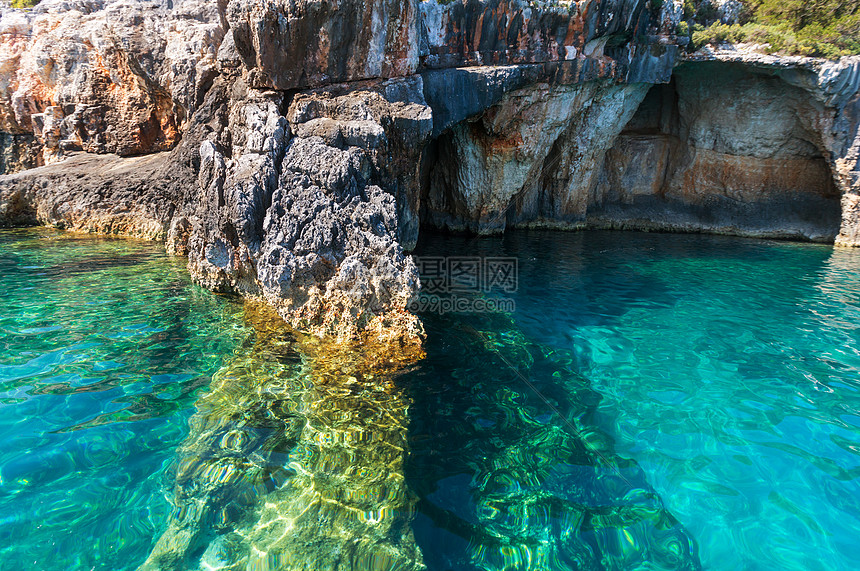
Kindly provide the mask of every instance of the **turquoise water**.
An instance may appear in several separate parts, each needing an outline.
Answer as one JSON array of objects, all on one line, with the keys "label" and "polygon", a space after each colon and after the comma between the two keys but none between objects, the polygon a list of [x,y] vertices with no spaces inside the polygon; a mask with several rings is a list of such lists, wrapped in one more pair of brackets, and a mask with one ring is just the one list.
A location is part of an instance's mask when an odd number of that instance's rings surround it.
[{"label": "turquoise water", "polygon": [[815,245],[703,236],[597,232],[571,233],[518,232],[481,240],[434,236],[420,247],[423,255],[513,256],[519,260],[519,285],[511,314],[423,314],[428,334],[425,359],[403,370],[370,374],[341,360],[307,355],[289,336],[273,341],[247,324],[241,306],[190,285],[185,269],[152,245],[36,230],[0,232],[0,475],[0,569],[137,569],[161,536],[186,524],[199,531],[178,568],[196,569],[233,564],[233,568],[286,569],[316,561],[322,570],[346,553],[353,569],[418,569],[413,542],[431,570],[603,569],[851,569],[860,555],[860,252]]},{"label": "turquoise water", "polygon": [[0,440],[0,569],[134,569],[146,557],[171,509],[166,493],[175,448],[187,433],[187,421],[197,394],[208,384],[210,376],[245,336],[240,307],[191,285],[183,266],[168,259],[158,245],[122,240],[101,239],[42,229],[0,232]]},{"label": "turquoise water", "polygon": [[[487,332],[512,330],[529,342],[509,339],[499,344],[500,351],[536,344],[529,350],[542,356],[513,362],[565,412],[582,404],[581,398],[565,404],[558,396],[560,365],[563,385],[585,383],[592,412],[579,416],[612,441],[615,454],[636,464],[669,513],[679,521],[706,569],[855,569],[860,555],[860,306],[860,252],[815,245],[707,236],[593,232],[566,234],[531,232],[477,241],[438,237],[429,251],[434,254],[468,251],[474,255],[518,257],[520,276],[511,325],[475,316],[451,316],[427,320],[436,343],[427,350],[436,369],[423,380],[440,392],[429,408],[443,407],[454,387],[482,395],[488,386],[503,385],[510,407],[500,398],[493,418],[471,404],[452,420],[456,437],[432,441],[418,450],[431,456],[446,448],[450,457],[435,463],[442,467],[461,458],[461,449],[485,445],[487,435],[467,430],[464,425],[493,426],[503,411],[515,431],[522,428],[515,403],[535,400],[534,391],[491,355],[466,365],[467,355],[452,359],[444,353],[459,351],[449,332],[473,325]],[[493,466],[463,471],[468,477],[447,475],[425,486],[438,505],[460,496],[459,512],[479,513],[484,496],[479,477],[493,472]],[[431,435],[449,422],[431,413],[422,429]],[[639,568],[648,557],[629,563],[610,549],[617,568]],[[553,447],[536,444],[527,447],[532,455],[553,455]],[[550,494],[568,494],[582,478],[572,478]],[[529,493],[532,500],[555,485],[544,480]],[[519,519],[532,527],[539,510],[524,511]],[[511,496],[507,508],[528,502]],[[654,530],[646,530],[632,539],[654,537]],[[548,525],[543,537],[554,534]]]}]

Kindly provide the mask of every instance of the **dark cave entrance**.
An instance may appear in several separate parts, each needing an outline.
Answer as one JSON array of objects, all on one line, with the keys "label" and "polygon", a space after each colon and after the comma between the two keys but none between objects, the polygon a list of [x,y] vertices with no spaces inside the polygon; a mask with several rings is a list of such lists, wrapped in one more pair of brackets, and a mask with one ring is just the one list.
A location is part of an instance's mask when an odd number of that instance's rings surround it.
[{"label": "dark cave entrance", "polygon": [[[421,225],[429,230],[487,234],[500,233],[507,228],[612,229],[712,233],[833,243],[841,222],[840,192],[834,181],[824,132],[832,122],[832,111],[807,91],[775,72],[722,62],[687,62],[677,67],[669,83],[655,85],[635,96],[635,86],[618,87],[581,84],[551,87],[547,99],[567,90],[572,105],[579,105],[558,133],[540,145],[522,135],[529,119],[550,124],[560,117],[536,112],[541,102],[516,108],[534,87],[526,88],[442,132],[424,151],[421,172]],[[528,171],[515,187],[505,187],[505,160]],[[605,111],[620,94],[631,103],[612,118]],[[507,124],[493,119],[502,116],[511,118]]]},{"label": "dark cave entrance", "polygon": [[634,115],[606,154],[603,170],[588,213],[589,226],[674,231],[695,231],[832,242],[840,228],[840,200],[819,126],[826,121],[828,110],[805,91],[774,74],[754,72],[740,66],[718,62],[684,63],[676,69],[670,84],[652,86]]}]

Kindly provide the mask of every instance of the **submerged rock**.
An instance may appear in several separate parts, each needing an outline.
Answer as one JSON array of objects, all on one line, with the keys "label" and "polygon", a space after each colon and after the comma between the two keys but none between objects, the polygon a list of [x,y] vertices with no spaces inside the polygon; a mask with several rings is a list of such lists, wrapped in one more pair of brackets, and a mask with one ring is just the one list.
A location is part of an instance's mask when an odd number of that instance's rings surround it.
[{"label": "submerged rock", "polygon": [[613,436],[605,431],[611,420],[602,416],[600,393],[576,372],[581,363],[575,351],[566,352],[530,341],[508,316],[499,313],[465,317],[426,317],[429,329],[446,333],[428,338],[426,360],[401,383],[412,396],[411,426],[415,434],[407,467],[407,476],[419,498],[414,528],[429,568],[436,569],[584,569],[607,568],[701,569],[696,540],[664,505],[640,466],[616,452]]},{"label": "submerged rock", "polygon": [[389,347],[335,345],[285,331],[282,320],[267,310],[248,306],[247,315],[255,330],[255,339],[216,374],[209,392],[200,398],[190,422],[190,435],[178,450],[172,516],[142,570],[169,569],[423,569],[422,557],[409,527],[417,499],[404,482],[408,399],[395,382],[397,373],[422,356],[419,348],[392,353]]},{"label": "submerged rock", "polygon": [[[424,393],[426,377],[438,374],[435,361],[424,367],[420,348],[393,352],[386,346],[346,346],[286,331],[278,317],[264,307],[248,305],[245,312],[255,336],[215,376],[208,392],[200,397],[190,423],[190,433],[177,452],[173,515],[141,570],[194,569],[403,569],[424,569],[426,564],[502,570],[528,562],[531,568],[551,568],[562,562],[573,567],[595,567],[607,562],[629,566],[647,562],[661,569],[699,569],[696,544],[646,481],[640,467],[615,453],[611,436],[601,431],[596,409],[601,397],[568,366],[570,357],[531,343],[503,316],[487,318],[476,330],[452,323],[450,329],[463,367],[480,369],[479,381],[509,370],[511,379],[473,385],[471,379],[448,379],[443,394]],[[427,527],[417,518],[429,519],[460,559],[442,561],[439,554],[419,549]],[[434,491],[461,478],[472,479],[469,496],[453,503]],[[447,443],[430,458],[421,427]],[[467,418],[495,419],[471,434]]]}]

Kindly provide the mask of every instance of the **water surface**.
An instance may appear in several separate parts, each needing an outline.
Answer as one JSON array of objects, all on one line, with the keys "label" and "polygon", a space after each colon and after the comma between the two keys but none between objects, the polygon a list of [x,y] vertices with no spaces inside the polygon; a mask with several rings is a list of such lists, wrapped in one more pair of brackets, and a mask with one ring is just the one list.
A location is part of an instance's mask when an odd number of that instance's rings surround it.
[{"label": "water surface", "polygon": [[368,369],[358,356],[309,351],[289,335],[260,329],[239,305],[191,285],[182,263],[168,259],[157,245],[38,230],[0,232],[0,439],[0,568],[137,569],[161,538],[169,556],[173,530],[193,525],[196,536],[181,554],[184,568],[245,567],[268,569],[340,565],[360,569],[426,568],[435,570],[592,569],[846,569],[856,566],[860,528],[860,252],[816,245],[690,235],[595,232],[573,233],[523,232],[479,240],[430,235],[419,254],[517,257],[520,287],[507,295],[516,305],[509,313],[423,313],[427,331],[426,358],[410,366]]},{"label": "water surface", "polygon": [[187,421],[196,398],[223,361],[247,335],[239,306],[192,285],[182,263],[168,259],[160,245],[129,240],[108,239],[41,229],[0,231],[0,443],[0,569],[134,569],[146,557],[171,509],[167,495],[175,447],[187,434]]},{"label": "water surface", "polygon": [[[568,234],[529,232],[478,241],[438,237],[425,251],[436,255],[448,252],[518,257],[520,274],[513,325],[499,328],[516,330],[520,338],[503,340],[500,347],[542,348],[551,370],[517,364],[539,389],[557,401],[552,392],[585,384],[592,425],[612,441],[614,454],[635,463],[643,472],[644,486],[652,488],[692,542],[704,569],[845,569],[857,566],[860,516],[860,252],[817,245],[710,236],[598,232]],[[495,413],[508,419],[522,412],[521,399],[534,399],[534,390],[513,374],[507,363],[473,362],[471,367],[451,338],[450,330],[473,325],[492,335],[486,316],[427,317],[432,336],[425,368],[435,368],[421,380],[440,396],[431,406],[440,407],[454,386],[480,395],[501,386],[513,394],[507,407],[500,397]],[[495,436],[481,432],[499,421],[476,409],[461,412],[456,441],[431,439],[436,427],[445,422],[434,411],[425,418],[416,411],[416,422],[426,422],[429,442],[415,447],[432,455],[449,448],[448,456],[435,462],[440,466],[464,459],[461,451]],[[446,475],[428,497],[441,504],[455,497],[470,498],[470,509],[478,514],[483,495],[478,470],[463,470],[459,476]],[[618,568],[638,568],[646,562],[627,560],[616,551],[612,556]],[[555,445],[530,445],[532,455],[552,454]],[[543,480],[531,494],[561,494]],[[534,515],[525,512],[520,523],[533,529]],[[563,414],[587,403],[574,401],[561,407]],[[569,490],[582,480],[571,478],[561,489]],[[548,423],[565,426],[554,413]],[[559,537],[547,527],[544,537]]]}]

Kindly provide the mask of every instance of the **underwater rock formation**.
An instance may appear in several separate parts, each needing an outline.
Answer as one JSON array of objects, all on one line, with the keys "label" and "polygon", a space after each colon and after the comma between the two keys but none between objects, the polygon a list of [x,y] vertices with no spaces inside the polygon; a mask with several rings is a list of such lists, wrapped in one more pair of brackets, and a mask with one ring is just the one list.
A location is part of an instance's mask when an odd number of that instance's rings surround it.
[{"label": "underwater rock formation", "polygon": [[142,570],[195,569],[423,569],[422,556],[414,540],[410,526],[417,498],[404,481],[409,399],[395,381],[402,370],[421,356],[420,350],[395,353],[370,346],[359,352],[286,331],[280,318],[263,308],[248,306],[246,313],[255,331],[254,339],[217,373],[207,394],[200,398],[190,424],[190,435],[179,448],[173,497],[174,512]]},{"label": "underwater rock formation", "polygon": [[211,289],[265,300],[298,329],[343,340],[373,338],[414,342],[421,334],[420,322],[405,310],[420,285],[414,264],[406,254],[416,245],[421,226],[489,234],[516,227],[661,229],[797,238],[851,245],[860,244],[860,59],[834,61],[766,56],[742,50],[709,50],[682,57],[674,31],[683,9],[681,1],[593,0],[570,2],[511,0],[294,2],[45,0],[31,11],[5,9],[0,18],[0,166],[8,173],[0,178],[0,225],[47,223],[71,229],[134,235],[163,240],[171,254],[186,255],[194,280]]},{"label": "underwater rock formation", "polygon": [[[422,350],[393,353],[386,347],[368,346],[359,351],[285,330],[278,317],[263,307],[245,306],[255,334],[215,376],[208,392],[198,400],[188,435],[177,454],[172,513],[166,527],[141,570],[196,569],[443,569],[447,568],[508,569],[528,563],[529,568],[631,567],[646,562],[658,569],[700,569],[695,541],[664,505],[637,464],[616,454],[611,436],[603,431],[598,411],[600,395],[575,373],[571,356],[533,343],[505,316],[488,316],[474,329],[455,319],[436,318],[451,337],[435,336],[431,348],[454,342],[459,377],[449,379],[451,352],[437,351],[425,360]],[[445,487],[462,485],[463,479],[470,482],[466,496],[454,502]],[[425,541],[445,549],[420,549]]]},{"label": "underwater rock formation", "polygon": [[[416,373],[402,383],[413,393],[412,428],[424,437],[413,444],[406,472],[419,497],[415,527],[418,544],[445,547],[424,552],[428,567],[435,569],[628,569],[644,565],[659,569],[701,569],[695,540],[674,517],[646,480],[644,471],[634,462],[615,453],[613,437],[602,429],[604,421],[598,411],[601,395],[576,373],[575,356],[531,342],[506,315],[487,315],[467,320],[451,318],[428,318],[428,326],[444,330],[446,337],[428,341],[428,356]],[[436,355],[434,350],[442,343],[456,347],[457,370],[451,372],[451,348]]]}]

